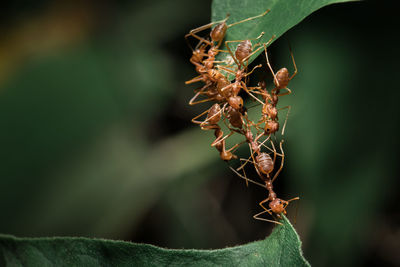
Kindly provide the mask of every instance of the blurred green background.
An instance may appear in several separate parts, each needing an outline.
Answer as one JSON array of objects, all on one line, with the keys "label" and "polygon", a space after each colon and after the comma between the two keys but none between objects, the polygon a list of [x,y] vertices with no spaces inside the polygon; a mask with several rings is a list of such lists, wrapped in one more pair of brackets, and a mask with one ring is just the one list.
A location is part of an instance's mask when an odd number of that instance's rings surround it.
[{"label": "blurred green background", "polygon": [[[218,248],[240,244],[264,238],[273,225],[255,220],[251,217],[259,211],[258,202],[265,198],[265,190],[246,185],[233,175],[210,146],[214,135],[190,124],[190,120],[207,106],[191,107],[187,105],[195,87],[184,86],[184,81],[196,75],[189,61],[191,52],[182,37],[191,29],[209,22],[211,1],[169,1],[101,1],[65,1],[5,2],[0,20],[0,138],[0,205],[1,211],[0,232],[20,236],[83,236],[130,240],[172,248]],[[294,204],[288,217],[297,220],[296,228],[301,237],[306,258],[315,266],[400,265],[400,226],[398,161],[399,99],[398,72],[399,58],[398,43],[399,39],[396,7],[379,1],[331,5],[314,13],[275,42],[270,49],[271,60],[276,69],[285,65],[292,71],[288,43],[292,46],[299,72],[291,84],[294,93],[280,101],[281,106],[292,105],[285,135],[286,165],[275,186],[276,191],[284,199],[301,196],[297,217]]]}]

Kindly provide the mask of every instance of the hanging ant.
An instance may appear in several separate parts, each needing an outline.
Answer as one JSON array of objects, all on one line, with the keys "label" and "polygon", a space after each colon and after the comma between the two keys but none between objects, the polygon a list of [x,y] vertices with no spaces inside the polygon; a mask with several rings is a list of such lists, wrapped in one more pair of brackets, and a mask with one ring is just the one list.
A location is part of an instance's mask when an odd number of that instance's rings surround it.
[{"label": "hanging ant", "polygon": [[[238,24],[252,20],[263,16],[267,14],[270,10],[268,10],[263,13],[259,15],[245,19],[244,20],[227,25],[226,21],[229,17],[229,15],[223,20],[219,22],[214,22],[204,25],[192,30],[187,34],[185,35],[186,41],[189,36],[191,36],[199,40],[201,45],[200,47],[202,47],[204,43],[210,47],[207,54],[207,59],[203,60],[204,69],[197,72],[206,73],[206,72],[214,67],[215,59],[216,55],[220,52],[219,48],[226,34],[227,29]],[[211,41],[201,37],[196,34],[196,33],[208,28],[212,27],[215,23],[219,23],[211,30],[210,35]],[[201,75],[186,82],[188,84],[199,81],[204,81],[205,77],[201,77]],[[195,58],[198,60],[201,58],[196,55],[201,52],[201,48],[199,51],[195,49],[192,53],[196,54]],[[195,61],[196,63],[200,63],[199,61]]]},{"label": "hanging ant", "polygon": [[[264,43],[265,54],[268,66],[274,78],[274,83],[275,87],[271,90],[271,94],[269,96],[265,87],[264,93],[265,95],[265,104],[263,108],[263,115],[264,115],[270,118],[265,120],[265,130],[266,134],[271,133],[278,131],[279,127],[277,116],[277,111],[276,107],[279,97],[286,95],[291,94],[292,91],[287,87],[289,83],[294,77],[298,72],[297,68],[291,48],[289,47],[293,64],[295,69],[293,74],[289,78],[289,73],[287,68],[282,68],[275,74],[273,70],[269,61],[267,50],[267,47]],[[287,106],[281,109],[289,108],[288,110],[282,131],[283,136],[291,106]],[[285,89],[288,91],[284,93],[279,93],[281,89]],[[267,97],[269,102],[267,104]]]},{"label": "hanging ant", "polygon": [[[262,152],[257,155],[254,162],[257,172],[260,177],[265,183],[265,187],[268,191],[268,197],[258,204],[265,210],[253,216],[254,219],[261,220],[278,224],[282,224],[277,221],[259,217],[261,214],[268,213],[274,217],[274,215],[279,219],[281,219],[282,215],[287,213],[286,208],[291,201],[298,200],[300,197],[296,197],[289,200],[283,200],[277,197],[277,196],[273,189],[273,183],[280,173],[283,167],[284,163],[284,152],[282,147],[283,139],[280,143],[280,147],[281,153],[277,153],[274,145],[272,141],[271,142],[273,148],[274,154],[273,160],[268,153]],[[270,175],[273,171],[276,160],[277,155],[281,156],[281,163],[279,169],[275,173],[274,177],[271,179]],[[246,180],[252,181],[246,177],[235,171],[241,178]],[[269,201],[268,208],[263,205]]]},{"label": "hanging ant", "polygon": [[[229,149],[226,149],[225,137],[223,139],[223,132],[217,123],[220,121],[221,117],[222,110],[226,108],[226,103],[221,110],[220,104],[216,103],[207,110],[192,119],[193,123],[199,124],[202,130],[214,130],[215,137],[216,137],[215,141],[210,145],[215,147],[220,152],[220,156],[222,160],[227,161],[238,157],[231,152],[241,145],[239,144],[235,145]],[[202,116],[206,114],[207,112],[207,118],[203,121],[198,121],[197,119]]]},{"label": "hanging ant", "polygon": [[[291,93],[291,91],[287,86],[297,73],[298,72],[296,64],[294,58],[293,53],[290,47],[289,48],[291,55],[292,61],[295,69],[292,75],[289,78],[289,72],[287,68],[282,68],[275,73],[274,72],[270,64],[267,52],[267,47],[264,43],[265,54],[267,62],[267,64],[274,78],[274,80],[275,88],[271,90],[276,94],[278,95],[276,96],[281,96],[286,95]],[[286,89],[287,91],[286,93],[280,94],[280,89]]]},{"label": "hanging ant", "polygon": [[[293,54],[290,48],[292,61],[295,68],[294,73],[289,78],[289,73],[287,68],[282,68],[275,74],[273,70],[269,61],[267,50],[267,44],[263,44],[265,52],[266,59],[268,67],[273,75],[274,79],[274,87],[269,94],[266,88],[266,83],[263,81],[259,83],[259,90],[254,92],[254,93],[262,95],[264,102],[253,96],[251,96],[264,105],[262,106],[262,117],[259,123],[255,124],[257,129],[260,124],[265,123],[264,132],[266,135],[273,134],[279,130],[278,113],[277,104],[280,96],[288,95],[292,92],[287,86],[291,80],[297,73],[297,69],[293,55]],[[284,133],[288,117],[290,110],[291,106],[287,106],[280,109],[288,109],[288,110],[284,124],[282,128],[282,136]],[[281,89],[285,89],[288,91],[284,93],[279,93]]]},{"label": "hanging ant", "polygon": [[[193,52],[191,59],[191,62],[196,66],[196,70],[200,75],[184,83],[189,84],[200,81],[206,82],[206,85],[202,87],[190,101],[189,104],[193,105],[199,103],[208,101],[223,96],[231,102],[231,104],[237,107],[241,104],[240,100],[234,97],[229,100],[229,96],[224,96],[224,94],[219,91],[219,95],[212,93],[212,96],[207,99],[196,101],[195,100],[200,94],[207,94],[207,89],[211,89],[216,88],[215,83],[226,78],[216,70],[214,69],[215,57],[220,52],[219,48],[228,28],[241,23],[263,16],[271,10],[268,10],[259,15],[245,19],[241,21],[228,25],[226,23],[228,16],[220,22],[215,22],[219,24],[210,31],[211,41],[198,36],[196,33],[210,27],[216,23],[211,23],[190,31],[185,37],[186,39],[191,36],[201,41]],[[206,46],[211,46],[206,54],[204,54]],[[203,59],[204,55],[208,57],[204,61]],[[221,85],[216,86],[222,89]]]}]

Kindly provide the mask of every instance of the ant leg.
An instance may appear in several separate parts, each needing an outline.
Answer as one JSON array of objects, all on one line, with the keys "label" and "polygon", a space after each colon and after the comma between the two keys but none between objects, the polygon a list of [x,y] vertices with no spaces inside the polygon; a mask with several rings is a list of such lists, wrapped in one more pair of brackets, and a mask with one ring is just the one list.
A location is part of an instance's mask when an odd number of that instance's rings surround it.
[{"label": "ant leg", "polygon": [[[230,133],[222,138],[222,136],[217,138],[211,145],[211,146],[215,146],[221,142],[222,142],[226,139],[230,137],[232,135],[233,135],[234,132],[231,131]],[[226,151],[229,152],[229,151],[230,150]]]},{"label": "ant leg", "polygon": [[246,88],[250,91],[254,91],[255,94],[261,94],[261,93],[257,91],[261,89],[260,88],[259,86],[254,86],[256,87],[248,87]]},{"label": "ant leg", "polygon": [[291,94],[292,92],[289,88],[285,87],[287,88],[283,88],[287,90],[287,92],[281,94],[277,94],[277,98],[278,97]]},{"label": "ant leg", "polygon": [[229,152],[233,151],[233,152],[237,150],[240,146],[241,145],[247,141],[243,141],[241,142],[234,145],[234,146],[227,150],[225,151]]},{"label": "ant leg", "polygon": [[245,163],[240,166],[240,167],[236,169],[238,171],[244,168],[247,163],[249,163],[249,162],[254,164],[254,161],[252,161],[249,159],[253,157],[250,156],[248,159],[242,158],[240,158],[240,161],[245,161]]},{"label": "ant leg", "polygon": [[[284,212],[284,214],[286,214],[286,210],[285,210],[287,206],[288,206],[291,201],[297,200],[301,199],[299,197],[295,197],[295,198],[290,199],[286,201],[285,200],[281,200],[284,204],[283,208]],[[297,207],[298,209],[298,204]],[[297,211],[296,212],[297,214]]]},{"label": "ant leg", "polygon": [[[254,140],[254,142],[256,142],[265,134],[263,133],[259,134]],[[270,135],[261,143],[263,144],[268,140],[270,140],[268,139],[272,136]],[[260,149],[260,146],[259,147]]]},{"label": "ant leg", "polygon": [[203,125],[215,116],[217,116],[221,111],[215,114],[208,118],[207,118],[203,121],[199,121],[195,120],[201,117],[202,116],[203,116],[210,111],[211,107],[210,108],[206,110],[200,114],[194,117],[191,121],[196,124],[200,124],[200,125],[202,128],[206,126],[207,125]]},{"label": "ant leg", "polygon": [[[285,158],[284,152],[282,146],[282,145],[284,141],[285,140],[281,140],[280,145],[281,155],[282,153],[281,159],[281,163],[280,167],[275,174],[272,180],[271,181],[272,184],[274,181],[278,176],[283,168],[284,162],[284,156]],[[274,161],[275,164],[275,159]],[[275,156],[273,157],[275,158]]]},{"label": "ant leg", "polygon": [[[237,66],[238,66],[239,70],[242,65],[242,63],[244,60],[241,62],[238,61],[234,55],[229,45],[229,43],[243,42],[244,41],[257,40],[263,36],[264,34],[264,32],[263,32],[256,38],[249,39],[243,40],[234,40],[226,41],[225,44],[226,48],[227,46],[228,51]],[[244,65],[243,65],[243,67],[248,67]]]},{"label": "ant leg", "polygon": [[[213,61],[214,64],[219,63],[226,63],[226,61],[221,60],[219,61]],[[225,67],[229,67],[231,65],[225,65]],[[217,65],[218,68],[220,65]],[[207,54],[207,56],[208,56],[208,55]]]},{"label": "ant leg", "polygon": [[228,88],[232,87],[232,84],[230,84],[226,86],[221,89],[217,88],[219,92],[222,96],[224,96],[224,92],[223,91],[228,89]]},{"label": "ant leg", "polygon": [[[243,168],[242,170],[245,177],[247,177],[246,172],[245,174],[245,169]],[[248,180],[246,180],[246,187],[248,187]]]},{"label": "ant leg", "polygon": [[253,73],[255,69],[262,67],[262,64],[258,64],[260,65],[255,66],[252,70],[244,75],[246,77]]},{"label": "ant leg", "polygon": [[227,46],[228,52],[231,56],[235,63],[238,67],[239,69],[240,64],[237,60],[233,53],[228,44],[228,42],[234,42],[232,41],[226,41],[225,44],[226,48]]},{"label": "ant leg", "polygon": [[[296,222],[299,206],[300,202],[301,201],[297,202],[296,209],[296,211],[294,219],[294,224],[296,224]],[[294,197],[296,198],[293,198],[289,200],[287,200],[287,204],[288,203],[284,208],[286,208],[289,203],[290,202],[296,200],[300,200],[300,198],[298,197]]]},{"label": "ant leg", "polygon": [[293,74],[292,75],[289,79],[290,80],[296,75],[298,71],[297,68],[294,58],[292,50],[290,46],[289,45],[289,49],[291,54],[292,61],[295,69]]},{"label": "ant leg", "polygon": [[[273,153],[274,153],[273,149],[272,149],[263,143],[266,141],[262,141],[264,142],[260,144],[260,148],[262,146],[266,148]],[[282,156],[282,154],[276,152],[276,155],[280,156],[281,158]]]},{"label": "ant leg", "polygon": [[279,88],[279,83],[271,66],[269,60],[267,52],[267,48],[266,44],[264,44],[265,56],[266,56],[267,64],[274,78],[274,81],[277,85]]},{"label": "ant leg", "polygon": [[248,94],[257,101],[261,104],[264,105],[264,104],[265,103],[260,100],[255,96],[251,93],[250,92],[247,88],[246,84],[242,81],[241,80],[241,85],[242,87],[246,92]]},{"label": "ant leg", "polygon": [[[265,218],[259,218],[258,216],[267,212],[273,217],[274,217],[272,212],[263,205],[264,203],[269,201],[269,198],[268,198],[264,200],[259,203],[259,204],[264,210],[264,211],[259,213],[254,216],[253,217],[253,218],[257,217],[257,218],[262,220],[263,219]],[[275,221],[273,221],[266,219],[265,220],[279,224],[283,225],[282,224],[282,223]]]},{"label": "ant leg", "polygon": [[198,115],[193,118],[192,117],[192,121],[191,119],[192,123],[198,124],[202,124],[203,122],[204,121],[199,121],[195,120],[197,119],[204,115],[208,112],[209,112],[210,108],[206,110],[205,111]]},{"label": "ant leg", "polygon": [[246,183],[250,182],[264,188],[266,188],[266,185],[259,183],[250,179],[245,176],[242,175],[233,168],[230,166],[228,167],[237,175],[241,178],[247,181],[246,182]]},{"label": "ant leg", "polygon": [[218,65],[217,68],[221,69],[227,72],[229,72],[234,74],[237,73],[233,70],[227,68],[223,66]]},{"label": "ant leg", "polygon": [[265,33],[266,32],[261,32],[261,33],[258,37],[254,38],[247,39],[241,40],[231,40],[224,42],[227,43],[233,43],[237,42],[250,41],[254,41],[260,39]]},{"label": "ant leg", "polygon": [[[242,60],[244,61],[248,61],[246,60],[250,59],[250,57],[257,53],[257,52],[263,48],[264,47],[260,47],[258,48]],[[273,35],[268,42],[263,44],[265,46],[269,46],[272,42],[275,39],[276,35]],[[257,39],[263,36],[261,34],[260,36],[255,39]],[[259,44],[257,43],[256,45],[258,46]]]},{"label": "ant leg", "polygon": [[197,101],[194,102],[194,98],[195,99],[198,97],[199,93],[198,93],[189,101],[189,105],[195,105],[200,103],[209,102],[207,101],[212,101],[215,99],[213,98],[209,98]]},{"label": "ant leg", "polygon": [[215,24],[222,23],[226,22],[229,17],[229,14],[226,15],[228,16],[224,19],[216,22],[212,22],[194,29],[190,30],[190,32],[184,36],[187,41],[187,38],[191,36],[201,41],[201,42],[206,41],[204,42],[211,46],[212,46],[212,42],[209,41],[195,34],[197,33],[209,28],[210,28]]},{"label": "ant leg", "polygon": [[194,91],[199,90],[190,100],[189,103],[189,105],[193,105],[209,101],[213,100],[213,98],[209,98],[197,101],[194,100],[197,99],[198,96],[203,94],[206,89],[207,89],[211,86],[210,85],[206,85],[199,89],[197,89]]},{"label": "ant leg", "polygon": [[288,118],[291,108],[291,106],[287,106],[279,109],[280,110],[288,108],[286,109],[288,109],[285,120],[284,125],[283,125],[281,134],[284,135],[285,128],[287,123]]},{"label": "ant leg", "polygon": [[[206,123],[215,117],[222,114],[222,108],[220,111],[214,114],[210,117],[208,117],[199,125],[202,127],[204,127],[205,122]],[[212,108],[211,107],[206,111],[210,112],[208,111]]]},{"label": "ant leg", "polygon": [[[272,140],[270,140],[272,147],[274,155],[273,158],[273,164],[275,167],[277,153],[276,150],[275,146]],[[271,183],[273,181],[272,179]]]},{"label": "ant leg", "polygon": [[263,211],[253,216],[254,219],[273,223],[280,225],[284,225],[283,224],[277,221],[271,220],[264,218],[258,217],[261,215],[266,213],[266,212],[270,213],[270,211]]},{"label": "ant leg", "polygon": [[189,84],[197,82],[202,81],[204,80],[203,75],[198,75],[200,76],[195,76],[197,77],[190,79],[192,80],[185,81],[186,86],[188,84]]},{"label": "ant leg", "polygon": [[268,150],[281,157],[284,155],[281,154],[276,152],[276,150],[272,142],[271,140],[271,142],[273,146],[273,149],[272,149],[266,145],[264,143],[269,140],[269,138],[272,136],[270,135],[269,134],[268,138],[267,138],[262,142],[260,143],[259,148],[261,148],[261,146],[262,146],[268,149]]},{"label": "ant leg", "polygon": [[269,9],[264,12],[262,14],[247,18],[241,21],[236,22],[231,24],[227,26],[229,28],[235,25],[248,21],[261,17],[265,15],[270,12],[270,9]]},{"label": "ant leg", "polygon": [[196,33],[206,29],[212,27],[213,24],[216,24],[214,23],[209,23],[209,24],[201,26],[195,29],[192,29],[189,33],[185,35],[185,38],[187,41],[188,37],[193,37],[199,40],[201,44],[203,42],[208,45],[211,46],[213,45],[211,41],[210,41],[205,38],[198,36]]},{"label": "ant leg", "polygon": [[[245,163],[240,166],[240,167],[235,170],[240,171],[238,170],[243,169],[246,164],[250,162],[251,164],[252,162],[254,166],[258,175],[263,179],[264,179],[263,177],[256,166],[255,161],[253,156],[255,152],[253,152],[251,156],[247,159],[241,158],[240,161],[245,161]],[[253,161],[250,160],[250,158],[253,158]]]},{"label": "ant leg", "polygon": [[285,204],[286,204],[285,207],[286,208],[289,204],[289,202],[297,200],[301,200],[300,199],[299,197],[294,197],[294,198],[287,200]]}]

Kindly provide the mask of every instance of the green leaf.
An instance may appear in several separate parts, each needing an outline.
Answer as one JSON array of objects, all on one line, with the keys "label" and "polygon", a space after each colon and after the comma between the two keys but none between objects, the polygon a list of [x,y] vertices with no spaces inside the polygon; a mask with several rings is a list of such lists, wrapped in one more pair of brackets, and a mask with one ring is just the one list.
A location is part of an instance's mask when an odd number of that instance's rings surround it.
[{"label": "green leaf", "polygon": [[298,236],[288,220],[284,217],[282,226],[276,226],[271,235],[264,240],[255,242],[240,246],[215,250],[175,250],[160,248],[152,245],[100,239],[93,239],[74,237],[36,238],[19,238],[7,235],[0,235],[0,266],[168,266],[270,266],[309,266],[308,262],[303,258],[300,248],[301,244]]},{"label": "green leaf", "polygon": [[[354,1],[355,0],[319,0],[315,1],[305,0],[214,0],[212,4],[212,21],[219,21],[225,18],[229,13],[228,25],[251,17],[259,15],[269,9],[270,12],[259,18],[235,25],[228,29],[225,39],[225,41],[232,40],[240,40],[256,38],[263,32],[266,34],[256,42],[265,43],[275,34],[274,42],[283,34],[313,12],[327,5],[335,3]],[[232,57],[227,53],[220,53],[217,58],[219,60],[230,62]],[[262,49],[250,58],[249,64],[263,51]],[[236,46],[229,46],[235,49]]]}]

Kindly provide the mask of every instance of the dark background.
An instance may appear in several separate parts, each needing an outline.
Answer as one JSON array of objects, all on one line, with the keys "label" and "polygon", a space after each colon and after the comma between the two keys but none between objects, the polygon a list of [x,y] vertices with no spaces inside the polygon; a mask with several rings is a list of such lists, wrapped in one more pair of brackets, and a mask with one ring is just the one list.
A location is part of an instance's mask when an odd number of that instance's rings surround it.
[{"label": "dark background", "polygon": [[[1,212],[0,232],[20,236],[49,236],[58,235],[100,237],[144,242],[171,248],[223,248],[265,238],[271,231],[272,224],[254,220],[252,216],[260,210],[258,204],[265,196],[265,190],[252,186],[246,188],[244,182],[233,175],[210,146],[213,136],[190,123],[190,119],[207,106],[191,107],[187,105],[195,87],[184,86],[184,81],[196,75],[189,61],[191,53],[182,36],[191,29],[210,22],[211,1],[175,1],[101,1],[61,1],[9,2],[2,5],[0,21],[0,205]],[[302,240],[305,256],[314,266],[400,265],[400,228],[398,163],[399,97],[398,75],[399,55],[398,13],[393,3],[365,1],[332,5],[315,12],[276,41],[270,48],[271,60],[276,69],[283,66],[293,70],[287,43],[291,43],[299,72],[290,85],[294,93],[282,99],[280,105],[292,105],[285,135],[286,161],[284,171],[275,184],[276,191],[284,199],[300,196],[299,207],[296,217],[296,203],[290,204],[289,215]]]}]

